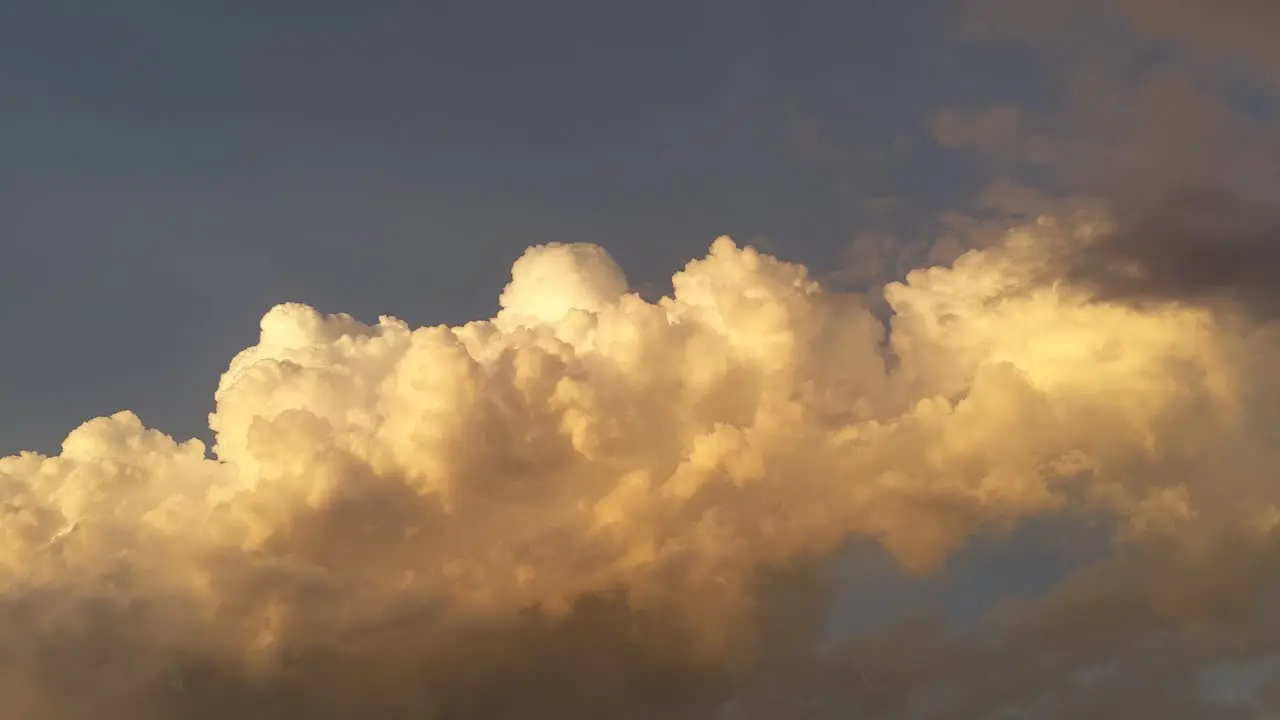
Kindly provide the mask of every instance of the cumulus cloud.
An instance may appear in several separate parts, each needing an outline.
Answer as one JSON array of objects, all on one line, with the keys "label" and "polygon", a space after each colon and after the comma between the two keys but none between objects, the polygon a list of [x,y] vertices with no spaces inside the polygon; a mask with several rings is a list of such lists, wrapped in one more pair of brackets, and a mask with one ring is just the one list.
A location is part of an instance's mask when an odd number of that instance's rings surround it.
[{"label": "cumulus cloud", "polygon": [[[1006,532],[1031,517],[1075,512],[1113,522],[1117,547],[1133,553],[1179,540],[1227,535],[1266,549],[1280,502],[1266,475],[1276,454],[1254,421],[1275,410],[1277,344],[1265,326],[1243,326],[1196,305],[1136,306],[1107,302],[1068,282],[1042,283],[1040,269],[1057,247],[1088,240],[1090,228],[1042,220],[944,266],[921,269],[884,289],[892,320],[878,321],[859,296],[825,291],[806,270],[722,238],[673,277],[671,295],[651,304],[629,290],[624,274],[600,246],[555,244],[530,248],[515,264],[495,318],[455,327],[415,327],[386,316],[371,324],[294,303],[275,307],[262,319],[259,343],[235,356],[217,388],[213,447],[167,437],[127,411],[89,421],[69,435],[57,457],[28,453],[0,460],[0,683],[7,711],[26,720],[237,718],[755,717],[778,698],[761,695],[768,676],[813,693],[786,713],[871,713],[906,708],[881,684],[852,682],[892,657],[815,655],[833,588],[824,564],[851,536],[875,539],[910,573],[932,573],[975,534]],[[927,686],[932,671],[957,653],[940,650],[921,665],[902,662],[901,700]],[[1223,595],[1257,597],[1252,583],[1237,583]],[[1069,605],[1060,613],[1096,617],[1093,605]]]},{"label": "cumulus cloud", "polygon": [[[1060,101],[1038,106],[1013,102],[990,107],[947,108],[930,119],[936,141],[981,159],[994,180],[976,199],[974,211],[952,219],[962,246],[989,247],[1001,228],[1028,215],[1049,215],[1076,232],[1050,238],[1034,284],[1074,288],[1102,306],[1130,308],[1142,315],[1198,307],[1215,319],[1219,346],[1239,363],[1236,429],[1191,482],[1149,493],[1109,557],[1079,571],[1041,601],[1007,608],[981,641],[954,637],[932,624],[890,630],[855,653],[863,667],[877,667],[903,708],[920,697],[944,698],[940,717],[986,717],[1015,712],[1034,717],[1255,718],[1275,713],[1274,668],[1280,637],[1266,609],[1275,598],[1275,521],[1265,508],[1273,504],[1276,437],[1277,375],[1271,367],[1280,302],[1280,185],[1276,104],[1276,3],[1126,0],[1118,3],[978,0],[973,18],[987,39],[1014,40],[1062,86]],[[1239,682],[1262,667],[1261,681],[1233,691],[1234,700],[1207,699],[1215,671]],[[885,644],[895,649],[885,662],[873,657]]]}]

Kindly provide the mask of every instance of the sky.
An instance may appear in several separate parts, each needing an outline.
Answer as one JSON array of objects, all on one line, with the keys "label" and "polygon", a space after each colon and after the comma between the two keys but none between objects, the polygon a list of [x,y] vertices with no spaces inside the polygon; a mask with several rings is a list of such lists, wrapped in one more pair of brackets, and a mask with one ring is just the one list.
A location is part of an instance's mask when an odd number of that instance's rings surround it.
[{"label": "sky", "polygon": [[4,344],[3,367],[26,380],[3,387],[3,450],[54,449],[68,425],[127,407],[184,435],[199,435],[224,358],[252,340],[256,319],[273,304],[292,299],[371,320],[386,312],[426,325],[489,314],[511,261],[528,245],[558,240],[599,242],[617,256],[636,278],[659,289],[671,272],[722,233],[761,243],[793,259],[827,268],[840,265],[854,236],[883,226],[872,200],[893,199],[910,225],[922,224],[972,191],[971,168],[933,144],[923,120],[933,109],[956,102],[1038,95],[1031,72],[959,36],[958,9],[948,2],[661,2],[604,10],[587,3],[284,3],[187,7],[130,0],[105,6],[74,2],[6,3],[0,11],[0,83],[9,102],[3,115],[3,231],[13,259],[3,270],[3,330],[24,341]]},{"label": "sky", "polygon": [[1280,7],[1269,0],[965,0],[546,2],[213,3],[0,1],[0,333],[0,638],[0,690],[28,720],[399,718],[1266,718],[1280,715],[1280,626],[1266,609],[1276,599],[1280,516],[1280,108]]}]

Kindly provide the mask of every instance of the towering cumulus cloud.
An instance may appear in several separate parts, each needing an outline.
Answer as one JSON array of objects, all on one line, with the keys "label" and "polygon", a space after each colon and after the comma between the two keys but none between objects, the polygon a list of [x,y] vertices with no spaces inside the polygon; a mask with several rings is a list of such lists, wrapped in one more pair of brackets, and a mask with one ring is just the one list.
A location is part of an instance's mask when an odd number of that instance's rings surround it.
[{"label": "towering cumulus cloud", "polygon": [[[217,389],[213,448],[172,439],[125,412],[87,422],[68,436],[56,458],[29,453],[0,460],[0,716],[25,720],[708,717],[753,712],[750,696],[768,670],[812,658],[830,592],[820,568],[851,536],[875,539],[911,573],[930,573],[975,534],[1003,533],[1033,515],[1079,513],[1112,521],[1119,562],[1144,551],[1192,562],[1222,540],[1264,549],[1280,500],[1264,474],[1274,450],[1257,428],[1274,394],[1274,343],[1266,327],[1175,302],[1140,308],[1106,302],[1065,282],[1039,283],[1041,262],[1064,241],[1091,232],[1043,221],[946,266],[920,270],[884,289],[894,317],[884,325],[855,296],[826,292],[803,269],[722,239],[672,278],[673,294],[653,304],[630,292],[622,271],[599,246],[554,244],[531,248],[515,264],[495,318],[455,327],[412,328],[389,316],[372,325],[296,304],[276,306],[262,319],[260,342],[235,356]],[[1033,630],[1042,636],[1098,604],[1088,577],[1043,610],[1000,652],[1013,653]],[[869,705],[849,678],[841,694],[813,701],[836,717],[906,708],[883,696]],[[901,665],[903,694],[933,682],[952,649],[919,666]],[[1118,590],[1134,608],[1176,571]],[[982,654],[962,663],[972,677],[1000,656]],[[853,679],[847,659],[829,659],[826,672]],[[1243,598],[1258,584],[1223,585]]]}]

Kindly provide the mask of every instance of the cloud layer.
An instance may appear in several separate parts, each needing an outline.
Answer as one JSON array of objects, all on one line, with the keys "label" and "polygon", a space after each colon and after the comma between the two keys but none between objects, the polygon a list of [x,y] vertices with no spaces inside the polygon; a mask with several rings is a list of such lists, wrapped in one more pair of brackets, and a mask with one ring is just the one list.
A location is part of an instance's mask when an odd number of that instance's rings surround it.
[{"label": "cloud layer", "polygon": [[[597,246],[552,244],[531,248],[516,262],[495,318],[462,326],[414,328],[388,316],[371,325],[297,304],[277,306],[262,319],[260,342],[235,356],[217,389],[213,448],[172,439],[126,412],[90,421],[69,434],[56,458],[30,454],[0,459],[0,692],[23,719],[689,717],[764,712],[766,676],[805,690],[810,713],[900,712],[949,679],[935,675],[960,649],[899,662],[895,681],[852,682],[893,659],[850,646],[836,658],[815,654],[834,589],[823,567],[851,536],[873,538],[913,574],[930,573],[976,534],[1003,534],[1027,519],[1051,514],[1103,519],[1113,526],[1119,562],[1158,552],[1150,582],[1113,587],[1087,578],[1010,627],[1012,645],[969,666],[1026,651],[1026,637],[1059,633],[1039,647],[1091,637],[1061,629],[1121,611],[1160,623],[1212,622],[1260,593],[1244,569],[1226,566],[1221,598],[1188,596],[1186,570],[1227,540],[1269,557],[1280,492],[1270,481],[1276,450],[1259,423],[1276,416],[1275,333],[1178,302],[1144,308],[1099,300],[1085,288],[1039,280],[1055,249],[1088,241],[1094,229],[1041,220],[947,266],[922,269],[883,290],[894,315],[886,326],[857,297],[822,290],[804,270],[721,238],[672,278],[672,295],[652,304],[631,293],[621,269]],[[1173,608],[1161,615],[1147,593],[1172,588]],[[1040,692],[1031,680],[1016,694],[1025,701]],[[972,677],[965,690],[991,700]]]}]

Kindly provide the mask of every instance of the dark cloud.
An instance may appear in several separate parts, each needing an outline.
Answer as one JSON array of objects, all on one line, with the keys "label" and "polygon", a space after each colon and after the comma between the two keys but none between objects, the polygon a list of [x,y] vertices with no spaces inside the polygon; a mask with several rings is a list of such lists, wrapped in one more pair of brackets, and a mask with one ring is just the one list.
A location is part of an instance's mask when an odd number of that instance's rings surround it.
[{"label": "dark cloud", "polygon": [[1256,69],[1271,74],[1272,79],[1280,80],[1280,44],[1275,41],[1280,35],[1280,5],[1272,0],[1129,0],[1126,7],[1136,24],[1148,32],[1204,45],[1217,52],[1241,56],[1258,64]]},{"label": "dark cloud", "polygon": [[[335,720],[358,717],[374,720],[445,720],[521,718],[567,720],[594,718],[706,718],[733,695],[750,666],[745,648],[740,666],[724,655],[700,652],[697,634],[662,614],[635,610],[622,592],[580,597],[566,616],[552,616],[534,607],[509,620],[443,630],[433,616],[423,613],[357,634],[326,634],[321,627],[287,640],[269,666],[248,668],[236,658],[140,644],[144,624],[163,614],[164,608],[32,597],[0,607],[10,652],[0,656],[0,676],[8,707],[26,720],[56,720],[93,717],[108,720],[190,719]],[[37,629],[21,627],[23,620],[37,617],[50,603],[67,605],[62,615],[76,615],[80,621],[24,643]]]},{"label": "dark cloud", "polygon": [[254,678],[206,664],[192,663],[183,668],[178,682],[164,691],[162,718],[259,718],[275,720],[332,719],[362,717],[377,720],[444,720],[520,718],[555,719],[595,718],[706,717],[724,697],[730,679],[720,666],[697,659],[687,638],[663,620],[629,610],[623,594],[582,598],[568,617],[553,621],[533,609],[510,627],[439,637],[428,624],[404,623],[336,647],[300,647],[265,678]]},{"label": "dark cloud", "polygon": [[1206,56],[1233,57],[1250,65],[1246,70],[1263,78],[1280,80],[1280,51],[1273,39],[1280,30],[1280,6],[1270,0],[972,0],[969,29],[979,37],[1032,41],[1040,50],[1052,50],[1059,59],[1070,58],[1077,62],[1105,61],[1114,62],[1139,48],[1140,43],[1160,42],[1176,44],[1178,49]]},{"label": "dark cloud", "polygon": [[[1232,299],[1264,317],[1274,317],[1280,296],[1280,124],[1269,102],[1279,99],[1265,84],[1250,84],[1246,93],[1221,72],[1220,59],[1229,56],[1266,76],[1280,56],[1268,38],[1280,37],[1280,5],[1268,2],[1133,1],[1103,9],[1096,3],[1029,2],[1014,8],[999,0],[978,2],[977,25],[1004,38],[1017,38],[1054,60],[1064,82],[1063,102],[1054,110],[1035,112],[1014,105],[941,111],[930,121],[935,138],[944,146],[976,154],[996,172],[1001,186],[1029,183],[1076,204],[1086,200],[1105,216],[1108,229],[1089,244],[1064,248],[1049,275],[1074,280],[1109,300],[1206,302]],[[1062,215],[1041,204],[1032,211]],[[1005,206],[1005,216],[1022,208]],[[1180,52],[1167,51],[1171,40]]]},{"label": "dark cloud", "polygon": [[[1149,209],[1141,207],[1120,207],[1115,227],[1093,243],[1068,247],[1059,257],[1066,279],[1089,286],[1101,299],[1135,301],[1238,301],[1263,317],[1275,317],[1280,311],[1280,217],[1273,218],[1253,208],[1240,208],[1237,200],[1216,187],[1201,191],[1191,190],[1171,195]],[[1239,223],[1241,215],[1256,215],[1252,222]]]}]

